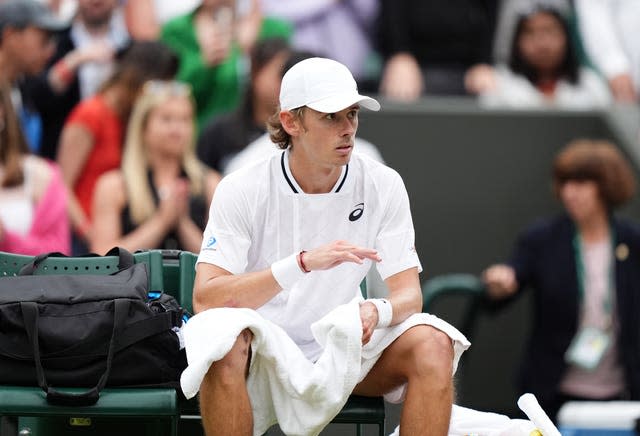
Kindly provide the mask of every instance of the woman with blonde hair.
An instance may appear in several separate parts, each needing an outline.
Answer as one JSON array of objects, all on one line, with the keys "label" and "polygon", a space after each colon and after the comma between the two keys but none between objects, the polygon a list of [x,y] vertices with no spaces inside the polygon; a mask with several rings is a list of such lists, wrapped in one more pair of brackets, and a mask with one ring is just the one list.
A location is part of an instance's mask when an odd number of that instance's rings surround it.
[{"label": "woman with blonde hair", "polygon": [[207,214],[207,209],[220,176],[198,161],[194,152],[195,125],[193,100],[188,86],[175,81],[153,81],[147,82],[134,106],[127,132],[121,169],[111,171],[100,177],[97,183],[92,212],[94,223],[94,235],[91,248],[95,253],[104,253],[114,246],[120,246],[130,250],[160,248],[199,251]]},{"label": "woman with blonde hair", "polygon": [[30,255],[53,251],[57,251],[66,254],[70,254],[70,226],[67,214],[67,191],[59,169],[54,163],[30,154],[29,150],[11,101],[11,92],[8,84],[0,84],[0,251]]},{"label": "woman with blonde hair", "polygon": [[506,264],[493,265],[483,272],[489,295],[496,300],[508,299],[530,286],[534,293],[534,323],[521,368],[521,391],[534,393],[547,413],[553,417],[564,402],[583,400],[610,400],[619,399],[640,400],[640,325],[637,315],[640,311],[640,226],[614,215],[614,210],[628,202],[635,193],[635,175],[627,159],[614,144],[604,141],[578,140],[567,145],[554,159],[552,176],[554,191],[564,207],[564,214],[537,222],[520,236],[510,259]]}]

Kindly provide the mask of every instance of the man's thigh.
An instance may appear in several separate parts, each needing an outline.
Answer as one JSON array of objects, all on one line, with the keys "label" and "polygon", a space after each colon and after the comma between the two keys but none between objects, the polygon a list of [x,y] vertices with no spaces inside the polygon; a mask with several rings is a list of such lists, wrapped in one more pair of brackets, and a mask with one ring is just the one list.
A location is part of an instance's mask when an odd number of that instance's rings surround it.
[{"label": "man's thigh", "polygon": [[366,396],[380,396],[406,383],[415,365],[416,354],[432,348],[436,350],[438,338],[446,334],[429,325],[416,325],[403,332],[397,339],[388,346],[366,377],[356,386],[353,393]]}]

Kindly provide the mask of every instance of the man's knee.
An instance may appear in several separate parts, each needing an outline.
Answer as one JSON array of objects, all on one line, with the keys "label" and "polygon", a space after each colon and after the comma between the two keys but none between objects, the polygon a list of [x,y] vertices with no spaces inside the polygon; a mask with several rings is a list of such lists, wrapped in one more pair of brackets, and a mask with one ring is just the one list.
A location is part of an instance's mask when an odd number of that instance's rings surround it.
[{"label": "man's knee", "polygon": [[252,333],[247,328],[239,335],[231,349],[222,359],[212,363],[205,377],[205,383],[215,382],[225,384],[231,384],[235,383],[239,380],[244,380],[248,374],[248,370],[250,361],[250,346],[252,337]]},{"label": "man's knee", "polygon": [[431,378],[439,379],[448,384],[452,376],[453,359],[454,355],[452,340],[447,334],[433,327],[427,326],[418,330],[419,338],[415,343],[410,352],[411,372],[416,376],[427,376]]}]

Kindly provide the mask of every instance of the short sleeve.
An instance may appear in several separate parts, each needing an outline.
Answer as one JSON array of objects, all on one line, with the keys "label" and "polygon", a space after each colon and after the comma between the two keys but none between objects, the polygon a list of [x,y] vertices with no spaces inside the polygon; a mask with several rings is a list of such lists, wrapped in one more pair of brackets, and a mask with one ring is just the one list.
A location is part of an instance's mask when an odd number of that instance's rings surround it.
[{"label": "short sleeve", "polygon": [[410,268],[417,267],[419,272],[423,271],[415,247],[415,234],[410,209],[409,199],[403,182],[400,176],[394,172],[394,177],[390,182],[390,189],[385,195],[387,200],[385,210],[376,239],[376,248],[382,260],[377,265],[378,271],[383,279]]},{"label": "short sleeve", "polygon": [[92,99],[82,102],[73,109],[66,121],[64,125],[69,125],[78,124],[83,126],[91,132],[99,132],[104,122],[104,114],[99,106],[93,103],[96,101]]},{"label": "short sleeve", "polygon": [[250,213],[244,193],[236,189],[232,184],[228,183],[228,179],[223,179],[217,187],[210,208],[208,223],[203,235],[203,240],[198,261],[213,264],[228,271],[233,274],[245,273],[247,266],[247,255],[251,239]]}]

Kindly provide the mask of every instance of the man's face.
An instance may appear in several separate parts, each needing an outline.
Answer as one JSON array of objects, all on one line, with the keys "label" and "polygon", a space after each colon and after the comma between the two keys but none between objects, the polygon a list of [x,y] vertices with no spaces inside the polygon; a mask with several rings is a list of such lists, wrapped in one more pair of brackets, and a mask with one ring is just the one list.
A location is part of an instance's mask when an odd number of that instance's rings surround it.
[{"label": "man's face", "polygon": [[36,75],[43,71],[55,50],[55,42],[50,32],[31,26],[23,29],[16,29],[12,28],[6,29],[3,35],[3,46],[16,68],[16,71],[21,74]]},{"label": "man's face", "polygon": [[349,162],[354,144],[354,140],[358,125],[358,115],[360,107],[356,104],[339,112],[333,113],[322,113],[309,108],[304,108],[301,118],[297,120],[299,128],[294,137],[294,147],[300,147],[311,163],[326,167],[336,167],[345,165]]},{"label": "man's face", "polygon": [[117,0],[78,0],[78,16],[87,26],[99,26],[107,24],[110,20],[114,10],[116,9],[118,2]]}]

